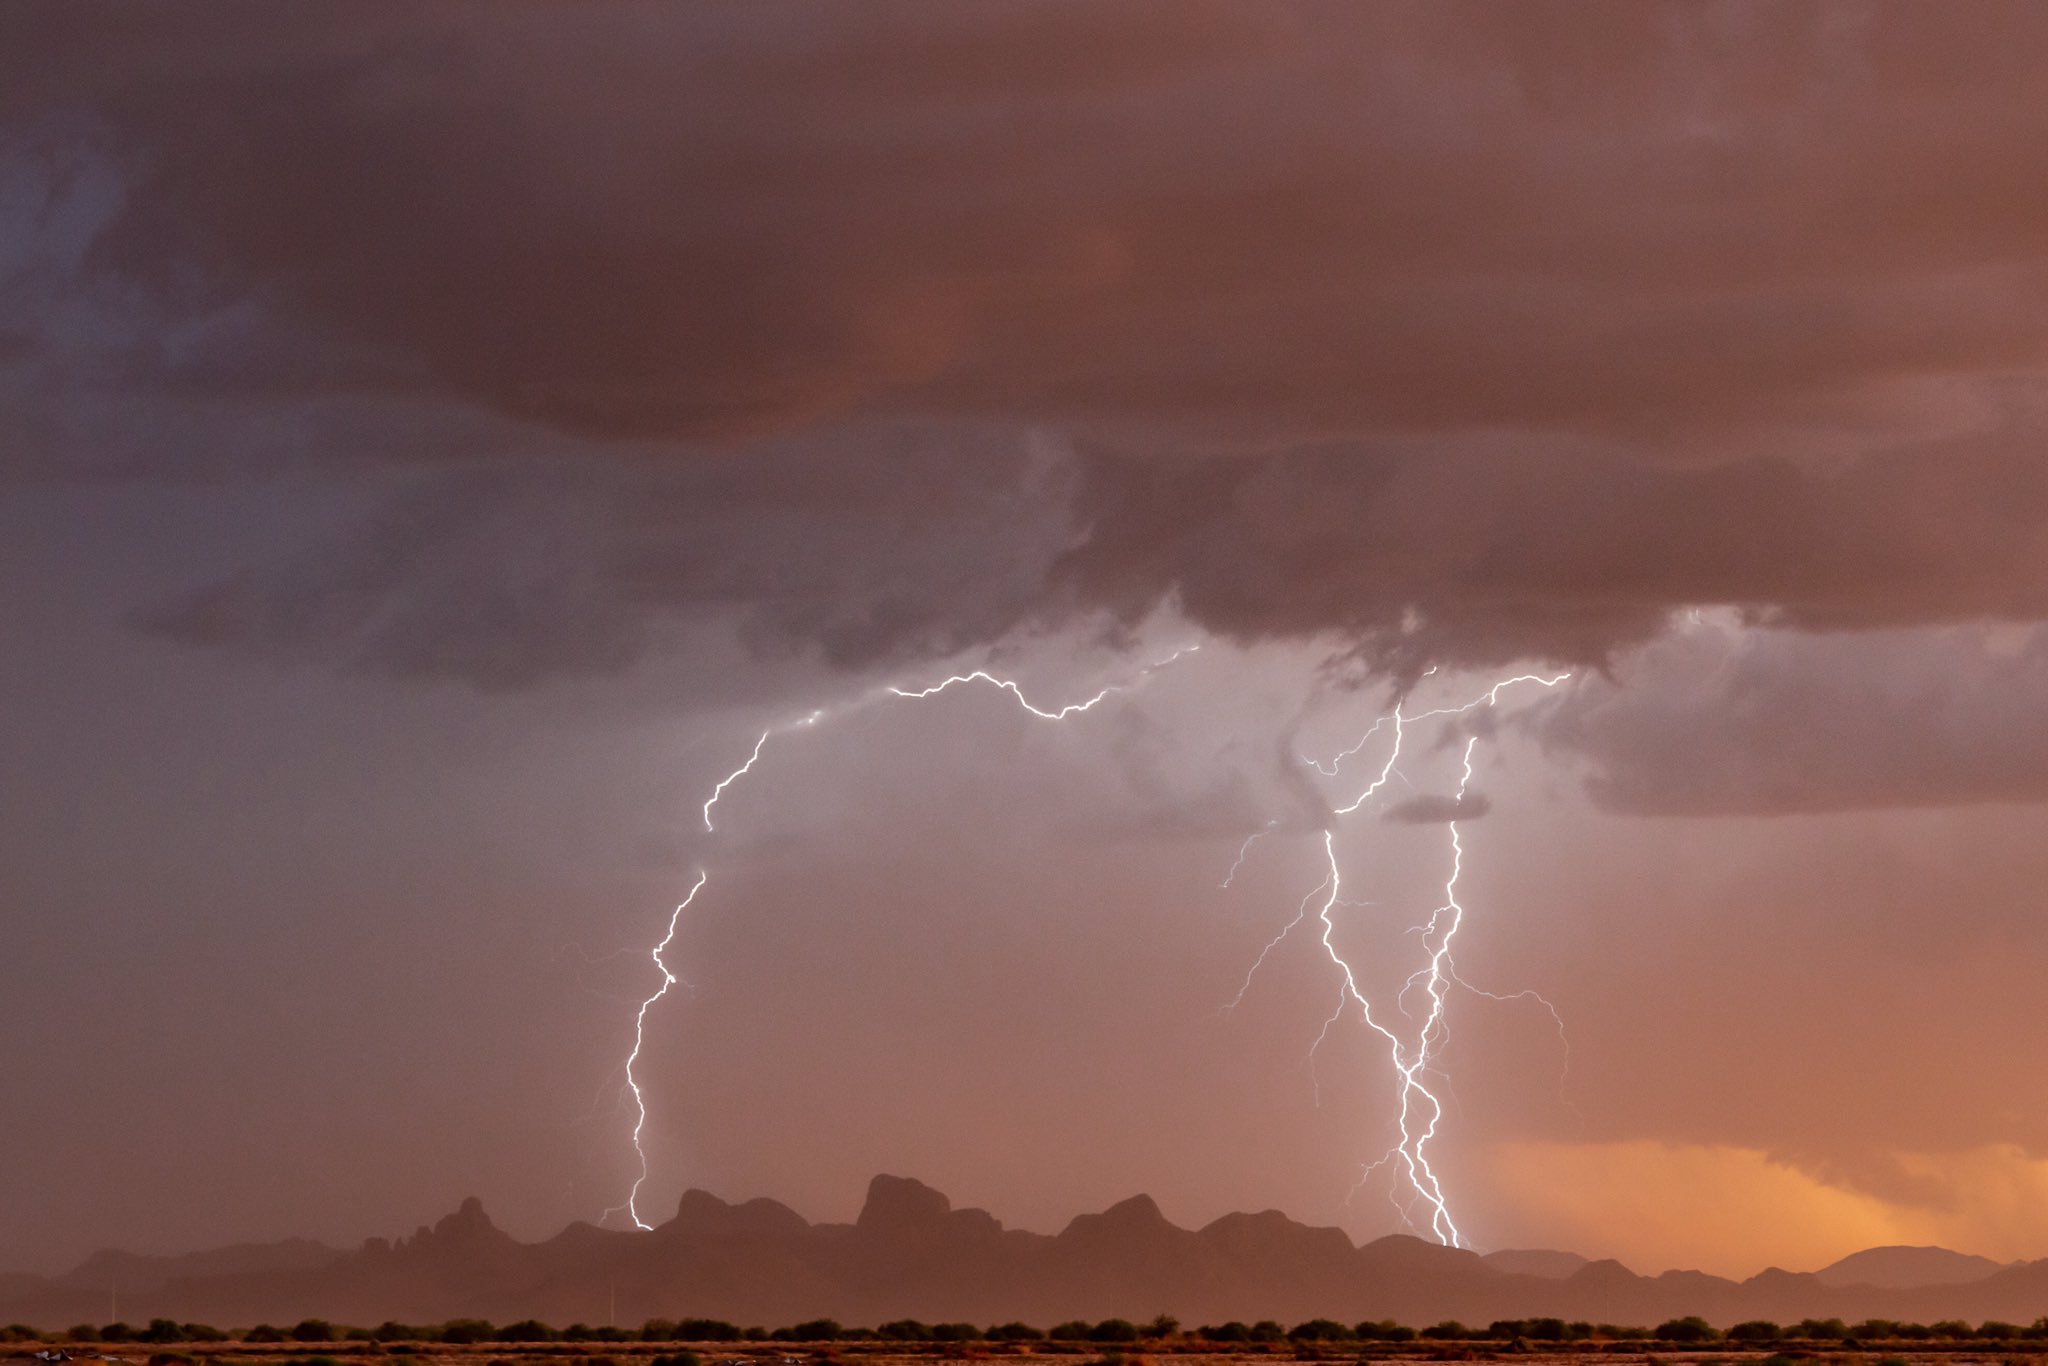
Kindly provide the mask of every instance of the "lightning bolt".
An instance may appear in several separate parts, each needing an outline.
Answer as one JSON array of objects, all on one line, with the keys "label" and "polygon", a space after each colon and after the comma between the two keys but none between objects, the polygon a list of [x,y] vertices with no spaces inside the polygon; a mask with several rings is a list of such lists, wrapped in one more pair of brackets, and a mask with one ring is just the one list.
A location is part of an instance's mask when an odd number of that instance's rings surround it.
[{"label": "lightning bolt", "polygon": [[1278,824],[1277,819],[1268,822],[1265,828],[1252,834],[1244,840],[1239,849],[1236,857],[1222,881],[1218,884],[1220,890],[1226,890],[1231,887],[1237,874],[1242,867],[1252,845],[1260,839],[1271,833]]},{"label": "lightning bolt", "polygon": [[[648,1162],[641,1141],[647,1117],[645,1098],[634,1072],[644,1041],[646,1017],[649,1011],[680,980],[669,968],[663,956],[674,939],[681,916],[708,881],[708,874],[700,870],[694,885],[672,912],[662,938],[649,953],[663,980],[658,988],[642,1001],[636,1014],[633,1046],[624,1063],[625,1083],[633,1095],[637,1113],[631,1140],[639,1160],[639,1170],[623,1205],[606,1210],[602,1219],[624,1208],[637,1229],[646,1230],[650,1228],[637,1214],[637,1197],[649,1174]],[[748,766],[759,756],[760,747],[758,743]]]},{"label": "lightning bolt", "polygon": [[[625,1083],[633,1098],[637,1117],[630,1135],[639,1170],[623,1203],[605,1210],[599,1221],[623,1210],[637,1230],[652,1228],[638,1215],[637,1198],[651,1170],[642,1139],[648,1114],[643,1092],[634,1070],[643,1046],[648,1013],[680,979],[670,969],[663,955],[673,942],[682,916],[710,880],[708,872],[700,870],[690,891],[672,911],[661,939],[650,952],[663,981],[641,1002],[635,1017],[633,1044],[623,1063]],[[1061,721],[1090,711],[1107,698],[1126,691],[1151,674],[1200,649],[1199,642],[1182,647],[1138,670],[1127,682],[1106,686],[1084,701],[1049,709],[1034,704],[1016,681],[979,669],[915,690],[892,686],[843,708],[849,712],[879,697],[922,701],[960,685],[985,684],[1008,693],[1025,712],[1048,721]],[[769,727],[758,736],[744,762],[716,782],[701,809],[704,831],[716,834],[713,812],[722,797],[755,769],[772,738],[797,730],[811,728],[827,718],[828,712],[821,708],[791,722]]]},{"label": "lightning bolt", "polygon": [[[1547,999],[1532,991],[1506,996],[1476,990],[1457,976],[1452,950],[1466,913],[1457,893],[1466,854],[1457,818],[1447,821],[1450,860],[1441,902],[1417,928],[1424,946],[1424,961],[1406,980],[1392,1003],[1400,1019],[1376,1014],[1352,964],[1335,942],[1337,907],[1358,904],[1340,899],[1343,883],[1334,823],[1322,831],[1326,872],[1293,918],[1259,953],[1231,1005],[1239,1003],[1268,954],[1304,920],[1308,904],[1320,895],[1321,948],[1339,976],[1338,1007],[1324,1022],[1309,1052],[1310,1064],[1335,1027],[1355,1008],[1360,1023],[1386,1043],[1397,1084],[1396,1141],[1381,1157],[1363,1167],[1354,1192],[1383,1167],[1399,1171],[1405,1179],[1411,1201],[1427,1208],[1429,1232],[1449,1247],[1465,1244],[1428,1151],[1444,1119],[1444,1104],[1429,1084],[1433,1061],[1446,1036],[1446,986],[1455,984],[1494,1000],[1535,999],[1547,1009],[1563,1034],[1563,1017]],[[1391,727],[1391,742],[1381,767],[1351,802],[1333,809],[1334,818],[1356,813],[1396,776],[1406,737],[1414,724],[1498,705],[1503,690],[1528,682],[1552,689],[1571,676],[1524,674],[1499,681],[1469,703],[1408,714],[1399,706],[1374,722],[1356,743],[1324,762],[1304,758],[1320,775],[1332,777],[1384,727]],[[1466,738],[1455,799],[1462,805],[1473,777],[1477,735]],[[1419,988],[1428,1004],[1418,1023],[1406,1006],[1407,997]],[[1410,1223],[1408,1212],[1397,1198],[1394,1205]]]}]

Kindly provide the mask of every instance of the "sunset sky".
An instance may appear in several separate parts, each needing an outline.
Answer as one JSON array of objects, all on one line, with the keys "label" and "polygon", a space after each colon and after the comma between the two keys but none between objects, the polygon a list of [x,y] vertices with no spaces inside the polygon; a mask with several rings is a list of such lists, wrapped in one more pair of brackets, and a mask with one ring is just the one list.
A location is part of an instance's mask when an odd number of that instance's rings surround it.
[{"label": "sunset sky", "polygon": [[[1028,1229],[1146,1190],[1180,1224],[1267,1206],[1368,1239],[1405,1227],[1388,1151],[1398,1090],[1385,1044],[1347,1013],[1312,916],[1247,972],[1342,855],[1335,942],[1382,1003],[1414,967],[1459,834],[1464,912],[1432,1086],[1446,1110],[1432,1154],[1466,1240],[1745,1275],[1886,1243],[1937,1243],[2002,1259],[2048,1257],[2048,807],[2048,9],[2029,4],[1285,3],[1251,0],[154,5],[8,0],[0,31],[0,1269],[56,1271],[101,1245],[157,1252],[300,1234],[342,1243],[409,1231],[470,1195],[528,1239],[619,1205],[637,1172],[622,1063],[668,915],[702,870],[640,1058],[653,1219],[691,1185],[848,1219],[874,1172],[910,1174]],[[1413,731],[1389,788],[1349,817],[1385,732],[1330,779],[1314,771],[1388,712],[1462,705],[1512,674],[1571,672]],[[983,684],[895,697],[986,666],[1047,709],[1121,689],[1056,723]],[[778,727],[719,815],[706,833],[701,804]]]}]

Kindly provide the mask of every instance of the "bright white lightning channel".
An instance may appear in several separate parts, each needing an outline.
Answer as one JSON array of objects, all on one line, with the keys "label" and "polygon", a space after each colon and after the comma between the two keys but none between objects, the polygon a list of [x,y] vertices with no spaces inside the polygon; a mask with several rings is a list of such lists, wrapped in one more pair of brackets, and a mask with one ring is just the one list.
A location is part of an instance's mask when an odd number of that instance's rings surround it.
[{"label": "bright white lightning channel", "polygon": [[[1351,961],[1335,946],[1333,911],[1341,902],[1342,873],[1335,846],[1335,824],[1322,831],[1326,872],[1295,916],[1259,953],[1231,1005],[1241,1002],[1252,979],[1274,949],[1305,918],[1308,903],[1326,891],[1318,916],[1322,929],[1319,945],[1338,972],[1341,986],[1336,1010],[1325,1022],[1310,1051],[1311,1061],[1335,1025],[1355,1006],[1362,1023],[1386,1042],[1398,1084],[1397,1141],[1380,1159],[1365,1166],[1354,1191],[1382,1167],[1391,1167],[1404,1175],[1412,1199],[1427,1210],[1429,1231],[1447,1246],[1463,1246],[1463,1239],[1427,1150],[1444,1117],[1443,1104],[1427,1083],[1433,1057],[1446,1036],[1446,984],[1466,985],[1456,972],[1451,950],[1465,914],[1456,892],[1463,869],[1464,849],[1456,813],[1448,823],[1451,859],[1442,902],[1419,927],[1426,954],[1424,963],[1405,981],[1393,1004],[1404,1026],[1414,1019],[1405,1001],[1419,985],[1429,1005],[1411,1032],[1381,1019],[1360,987]],[[1498,705],[1502,691],[1525,682],[1553,688],[1571,677],[1525,674],[1502,680],[1469,703],[1407,715],[1400,707],[1375,721],[1357,742],[1325,763],[1303,756],[1323,777],[1336,777],[1344,761],[1358,754],[1380,729],[1391,724],[1391,742],[1379,772],[1349,804],[1333,809],[1336,817],[1355,813],[1381,791],[1397,770],[1408,728],[1418,722]],[[1469,795],[1478,736],[1471,736],[1464,747],[1454,814]],[[1533,999],[1547,1009],[1563,1035],[1563,1019],[1551,1002],[1532,990],[1505,996],[1470,989],[1493,1000]],[[1412,1225],[1408,1210],[1397,1198],[1396,1207]]]},{"label": "bright white lightning channel", "polygon": [[[671,913],[663,936],[650,953],[663,979],[653,993],[641,1001],[636,1014],[633,1045],[623,1064],[626,1087],[633,1098],[636,1116],[631,1136],[639,1171],[629,1190],[626,1201],[605,1211],[601,1219],[623,1210],[638,1230],[652,1228],[638,1215],[637,1198],[649,1175],[649,1161],[642,1141],[647,1115],[646,1101],[634,1070],[642,1049],[648,1012],[679,980],[662,957],[676,935],[681,916],[708,881],[708,873],[700,870],[690,891]],[[1187,645],[1140,669],[1128,682],[1106,686],[1085,700],[1050,710],[1035,705],[1016,682],[982,670],[952,676],[919,691],[889,686],[879,696],[922,701],[960,685],[983,683],[1010,694],[1022,709],[1040,719],[1058,722],[1089,711],[1111,696],[1125,691],[1151,674],[1200,648],[1199,643]],[[716,783],[701,809],[704,830],[715,834],[713,811],[725,793],[754,769],[771,739],[790,731],[813,727],[827,716],[822,708],[792,722],[762,731],[744,762]],[[872,694],[845,708],[850,711],[876,699]]]}]

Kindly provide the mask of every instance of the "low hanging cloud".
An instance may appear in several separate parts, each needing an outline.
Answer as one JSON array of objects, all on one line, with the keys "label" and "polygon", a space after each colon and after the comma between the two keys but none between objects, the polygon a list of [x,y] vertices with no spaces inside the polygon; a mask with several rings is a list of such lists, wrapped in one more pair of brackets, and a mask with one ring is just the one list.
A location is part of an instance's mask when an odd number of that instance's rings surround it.
[{"label": "low hanging cloud", "polygon": [[1612,680],[1598,679],[1534,704],[1512,724],[1530,726],[1549,751],[1585,765],[1587,793],[1605,810],[1644,815],[1735,815],[1813,813],[1868,807],[2048,801],[2048,627],[2021,630],[1974,628],[1813,636],[1786,632],[1680,631],[1635,655]]}]

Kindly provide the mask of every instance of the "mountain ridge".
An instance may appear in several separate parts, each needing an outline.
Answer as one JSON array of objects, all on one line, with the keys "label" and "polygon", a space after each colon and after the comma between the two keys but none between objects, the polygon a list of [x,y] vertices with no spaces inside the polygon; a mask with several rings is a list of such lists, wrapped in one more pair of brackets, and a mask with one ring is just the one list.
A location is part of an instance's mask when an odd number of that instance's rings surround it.
[{"label": "mountain ridge", "polygon": [[[1642,1326],[1694,1313],[1722,1326],[1745,1319],[2032,1320],[2048,1312],[2048,1261],[2003,1265],[1942,1249],[1869,1248],[1811,1274],[1770,1269],[1740,1281],[1684,1270],[1643,1277],[1617,1262],[1550,1250],[1506,1250],[1485,1256],[1397,1233],[1356,1245],[1341,1229],[1305,1225],[1276,1210],[1226,1214],[1195,1230],[1172,1224],[1149,1195],[1137,1195],[1072,1219],[1055,1235],[1007,1228],[987,1210],[954,1207],[944,1193],[911,1178],[877,1175],[853,1224],[814,1223],[767,1197],[733,1203],[698,1189],[683,1193],[673,1217],[647,1230],[614,1231],[578,1221],[541,1242],[523,1243],[497,1228],[476,1198],[405,1238],[372,1238],[350,1252],[295,1238],[166,1258],[102,1251],[60,1277],[0,1276],[0,1319],[50,1327],[97,1319],[107,1308],[107,1276],[138,1273],[120,1283],[124,1315],[243,1326],[316,1317],[344,1323],[437,1322],[460,1317],[605,1322],[615,1304],[619,1322],[694,1316],[770,1326],[824,1316],[857,1325],[902,1318],[983,1323],[1172,1315],[1188,1323],[1260,1319],[1477,1323],[1536,1315]],[[1870,1283],[1915,1274],[1931,1278],[1911,1285]]]}]

